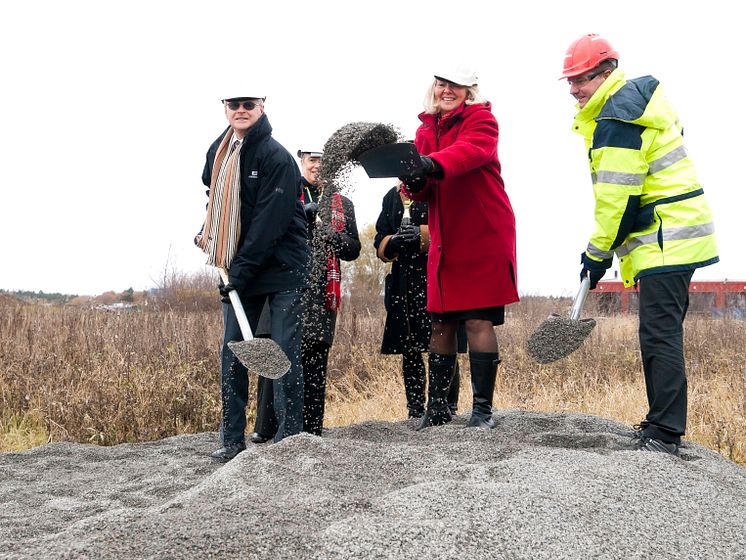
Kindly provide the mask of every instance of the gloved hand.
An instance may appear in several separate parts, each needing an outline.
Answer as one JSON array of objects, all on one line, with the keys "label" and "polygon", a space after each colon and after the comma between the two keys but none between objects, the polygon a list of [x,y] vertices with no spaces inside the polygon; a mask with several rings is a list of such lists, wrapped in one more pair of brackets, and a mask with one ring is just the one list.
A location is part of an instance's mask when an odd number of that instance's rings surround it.
[{"label": "gloved hand", "polygon": [[399,178],[405,186],[407,191],[411,193],[417,193],[421,192],[424,188],[426,184],[426,180],[425,176],[414,176],[406,178],[401,177]]},{"label": "gloved hand", "polygon": [[424,175],[435,175],[442,174],[442,169],[440,165],[434,160],[427,156],[421,155],[420,157],[422,165],[422,169],[421,170]]},{"label": "gloved hand", "polygon": [[314,223],[315,219],[318,212],[318,203],[314,202],[311,202],[304,204],[304,210],[306,218],[309,223]]},{"label": "gloved hand", "polygon": [[224,284],[221,282],[218,287],[222,302],[229,304],[231,303],[229,293],[236,288],[229,282],[228,284]]},{"label": "gloved hand", "polygon": [[390,237],[384,249],[383,253],[386,258],[392,260],[400,253],[401,253],[404,245],[404,238],[399,232]]},{"label": "gloved hand", "polygon": [[402,240],[402,249],[411,253],[419,252],[420,244],[420,230],[419,226],[409,223],[400,227],[398,234]]},{"label": "gloved hand", "polygon": [[438,176],[442,176],[442,169],[436,161],[425,155],[420,155],[421,167],[399,177],[406,187],[409,192],[416,193],[424,189],[426,182],[426,177],[430,175]]},{"label": "gloved hand", "polygon": [[591,290],[595,289],[598,283],[603,277],[606,271],[611,265],[613,259],[611,258],[601,261],[595,261],[588,256],[586,252],[581,253],[581,261],[582,267],[580,275],[581,283],[585,277],[590,277],[590,288]]},{"label": "gloved hand", "polygon": [[[393,235],[388,241],[384,249],[384,256],[388,259],[392,260],[399,254],[407,252],[414,252],[413,246],[416,241],[417,247],[416,251],[419,251],[419,228],[416,226],[405,226],[405,228]],[[415,233],[412,228],[417,228]]]}]

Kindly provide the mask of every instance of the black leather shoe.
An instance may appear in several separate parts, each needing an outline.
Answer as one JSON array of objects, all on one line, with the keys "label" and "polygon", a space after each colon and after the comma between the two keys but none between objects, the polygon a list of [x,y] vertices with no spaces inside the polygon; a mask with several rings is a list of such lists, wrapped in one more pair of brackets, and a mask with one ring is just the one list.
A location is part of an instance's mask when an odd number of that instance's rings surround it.
[{"label": "black leather shoe", "polygon": [[421,431],[427,428],[437,426],[443,425],[452,421],[452,418],[450,414],[450,410],[446,406],[440,409],[428,408],[419,425],[414,429],[417,431]]},{"label": "black leather shoe", "polygon": [[496,424],[491,416],[487,416],[481,415],[473,412],[467,424],[467,428],[475,427],[485,429],[491,429],[495,428]]},{"label": "black leather shoe", "polygon": [[230,461],[238,454],[246,449],[245,443],[238,443],[226,445],[213,452],[210,456],[214,459],[224,462]]},{"label": "black leather shoe", "polygon": [[250,441],[255,444],[260,444],[265,443],[271,439],[271,437],[267,437],[263,436],[256,432],[253,432],[250,437]]},{"label": "black leather shoe", "polygon": [[676,456],[680,456],[679,447],[676,443],[667,443],[660,440],[644,436],[642,436],[635,444],[636,449],[640,451],[663,453],[670,454]]},{"label": "black leather shoe", "polygon": [[418,419],[422,418],[425,414],[425,410],[424,406],[419,406],[409,407],[408,405],[408,419]]}]

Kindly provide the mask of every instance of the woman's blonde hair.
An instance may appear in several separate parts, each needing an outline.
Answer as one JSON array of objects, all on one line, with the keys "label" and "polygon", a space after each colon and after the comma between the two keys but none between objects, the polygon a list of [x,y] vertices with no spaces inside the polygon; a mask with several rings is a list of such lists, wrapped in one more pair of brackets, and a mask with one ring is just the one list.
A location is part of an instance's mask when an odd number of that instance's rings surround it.
[{"label": "woman's blonde hair", "polygon": [[[434,92],[438,79],[434,79],[432,83],[426,92],[423,105],[426,113],[430,114],[434,114],[438,112],[438,107]],[[486,101],[480,94],[478,86],[474,85],[475,86],[466,86],[466,97],[465,104],[468,105],[483,103]]]}]

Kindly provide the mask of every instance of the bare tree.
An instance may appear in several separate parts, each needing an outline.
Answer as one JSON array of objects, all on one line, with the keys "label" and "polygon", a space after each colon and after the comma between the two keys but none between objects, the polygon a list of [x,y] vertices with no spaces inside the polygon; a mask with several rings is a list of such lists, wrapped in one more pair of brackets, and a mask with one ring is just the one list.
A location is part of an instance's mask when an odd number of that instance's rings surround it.
[{"label": "bare tree", "polygon": [[383,305],[383,299],[384,279],[389,270],[390,265],[383,262],[377,257],[373,244],[376,233],[375,226],[369,223],[359,234],[362,248],[359,258],[349,263],[344,263],[345,290],[351,300],[358,304],[365,306]]}]

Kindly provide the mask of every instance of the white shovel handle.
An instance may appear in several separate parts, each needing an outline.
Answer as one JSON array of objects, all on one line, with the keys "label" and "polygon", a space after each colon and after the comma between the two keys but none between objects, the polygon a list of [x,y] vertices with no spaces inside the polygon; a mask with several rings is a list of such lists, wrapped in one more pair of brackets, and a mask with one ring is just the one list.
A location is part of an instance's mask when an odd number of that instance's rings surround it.
[{"label": "white shovel handle", "polygon": [[[229,297],[235,313],[243,337],[246,341],[254,339],[249,323],[238,294],[235,289],[229,292]],[[218,272],[223,282],[226,286],[229,282],[229,277],[227,271],[222,268],[218,268]]]},{"label": "white shovel handle", "polygon": [[570,312],[570,320],[578,320],[581,314],[584,303],[590,287],[590,279],[587,275],[582,281]]}]

